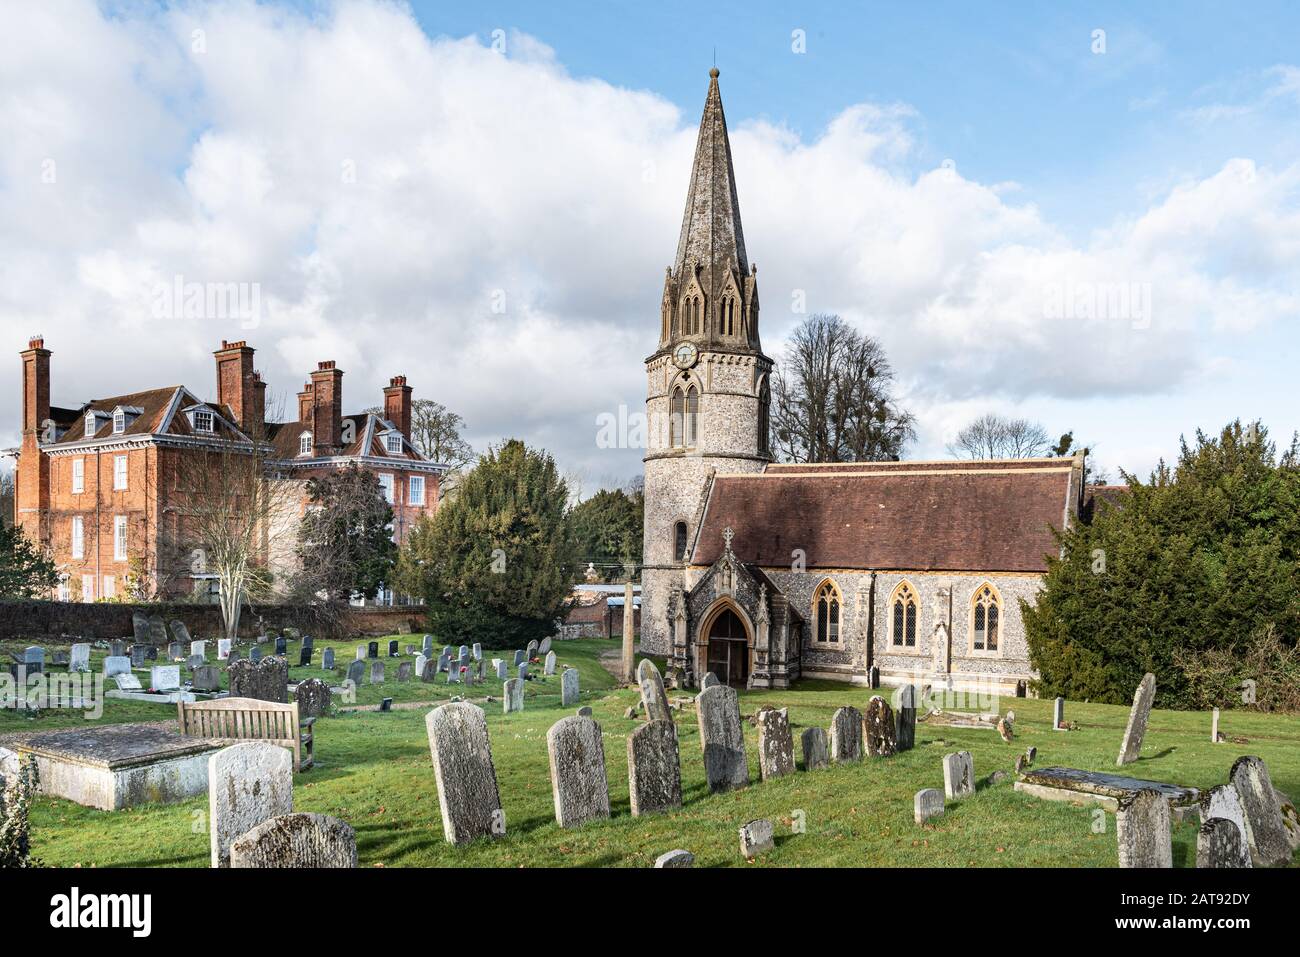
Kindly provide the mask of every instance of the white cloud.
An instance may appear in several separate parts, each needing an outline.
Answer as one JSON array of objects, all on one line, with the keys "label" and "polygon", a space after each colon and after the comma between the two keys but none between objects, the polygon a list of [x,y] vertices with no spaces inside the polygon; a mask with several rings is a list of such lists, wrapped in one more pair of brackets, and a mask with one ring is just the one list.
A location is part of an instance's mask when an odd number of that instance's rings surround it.
[{"label": "white cloud", "polygon": [[[315,18],[247,2],[188,7],[153,18],[103,17],[91,2],[18,7],[0,41],[0,222],[0,341],[13,351],[0,368],[2,394],[18,395],[17,350],[39,329],[54,352],[55,403],[179,381],[211,391],[211,351],[223,337],[250,339],[263,372],[289,407],[306,374],[324,357],[339,361],[349,409],[377,403],[389,375],[405,372],[416,389],[464,413],[477,444],[515,434],[553,449],[562,462],[601,478],[639,471],[639,454],[596,449],[595,415],[643,403],[642,358],[654,348],[662,271],[674,252],[700,104],[684,114],[660,96],[569,76],[544,43],[512,32],[503,57],[478,39],[427,38],[403,6],[352,2]],[[981,404],[1158,393],[1214,373],[1220,335],[1265,329],[1297,310],[1297,173],[1234,160],[1212,176],[1182,184],[1081,244],[1058,232],[1010,183],[978,184],[954,169],[915,170],[914,115],[906,105],[854,104],[809,143],[770,123],[733,121],[732,142],[750,255],[759,263],[766,349],[777,355],[795,290],[805,290],[811,311],[837,311],[883,338],[922,421],[925,448],[941,447],[958,416]],[[151,299],[173,280],[258,283],[263,308],[256,329],[228,319],[154,319]],[[1149,316],[1053,316],[1054,301],[1098,301],[1133,284],[1150,290]],[[0,428],[0,442],[16,441],[16,411]],[[56,162],[56,182],[41,182],[45,160]]]}]

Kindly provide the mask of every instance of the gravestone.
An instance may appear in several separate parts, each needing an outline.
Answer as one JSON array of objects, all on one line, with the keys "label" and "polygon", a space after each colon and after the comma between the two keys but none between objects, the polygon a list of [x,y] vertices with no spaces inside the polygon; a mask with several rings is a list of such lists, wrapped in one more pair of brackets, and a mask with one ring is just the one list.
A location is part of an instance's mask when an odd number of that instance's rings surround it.
[{"label": "gravestone", "polygon": [[496,673],[496,677],[500,680],[504,681],[508,676],[508,667],[506,662],[502,659],[494,659],[493,663]]},{"label": "gravestone", "polygon": [[129,658],[124,656],[115,656],[111,655],[105,657],[103,661],[103,673],[105,680],[119,674],[130,673],[131,667],[131,662]]},{"label": "gravestone", "polygon": [[700,682],[700,690],[704,690],[720,683],[717,675],[712,672],[706,672]]},{"label": "gravestone", "polygon": [[462,844],[484,837],[505,835],[505,824],[492,757],[486,718],[481,708],[461,702],[439,706],[427,715],[426,724],[434,769],[445,839],[451,844]]},{"label": "gravestone", "polygon": [[217,657],[219,661],[229,660],[232,647],[231,639],[223,638],[218,640],[217,644],[218,646]]},{"label": "gravestone", "polygon": [[295,695],[295,699],[299,707],[299,719],[316,718],[327,716],[331,708],[332,694],[329,683],[317,678],[310,678],[298,683]]},{"label": "gravestone", "polygon": [[462,643],[459,647],[456,654],[458,659],[464,661],[469,655],[469,646]]},{"label": "gravestone", "polygon": [[1219,729],[1220,711],[1218,707],[1215,707],[1212,712],[1211,729],[1211,741],[1214,743],[1219,743],[1220,739]]},{"label": "gravestone", "polygon": [[291,868],[332,869],[355,868],[357,864],[356,836],[352,828],[339,819],[314,813],[290,813],[264,821],[233,841],[230,848],[230,868]]},{"label": "gravestone", "polygon": [[703,751],[706,776],[710,791],[715,793],[745,786],[750,782],[740,718],[736,690],[720,684],[702,691],[696,698],[699,732]]},{"label": "gravestone", "polygon": [[793,773],[795,769],[792,735],[790,730],[787,709],[766,708],[758,713],[758,742],[761,779],[765,781]]},{"label": "gravestone", "polygon": [[1289,862],[1292,856],[1282,812],[1281,803],[1273,787],[1267,766],[1261,758],[1253,756],[1242,756],[1234,762],[1228,779],[1237,792],[1242,809],[1245,825],[1243,836],[1247,843],[1255,867],[1273,867]]},{"label": "gravestone", "polygon": [[1169,802],[1163,794],[1153,789],[1142,789],[1119,800],[1116,817],[1119,868],[1172,868],[1171,821]]},{"label": "gravestone", "polygon": [[1139,755],[1143,739],[1149,719],[1155,692],[1155,676],[1148,672],[1143,678],[1135,692],[1129,717],[1117,762],[1119,766],[1136,761]]},{"label": "gravestone", "polygon": [[172,642],[167,647],[167,655],[169,660],[175,661],[185,657],[184,646],[181,642]]},{"label": "gravestone", "polygon": [[113,676],[112,679],[115,683],[117,690],[122,691],[142,691],[143,689],[139,680],[133,673],[128,672],[119,674]]},{"label": "gravestone", "polygon": [[268,656],[256,663],[240,661],[229,666],[227,673],[231,697],[244,697],[280,703],[287,703],[288,667],[283,658]]},{"label": "gravestone", "polygon": [[1248,851],[1245,845],[1240,827],[1233,821],[1223,818],[1209,818],[1202,823],[1198,831],[1196,868],[1239,868],[1251,866]]},{"label": "gravestone", "polygon": [[124,641],[118,640],[109,641],[109,655],[115,657],[125,657],[127,654],[127,647]]},{"label": "gravestone", "polygon": [[436,669],[436,673],[440,673],[449,669],[449,658],[444,654],[439,656]]},{"label": "gravestone", "polygon": [[132,645],[130,652],[131,663],[133,668],[140,668],[145,666],[146,658],[145,651],[147,646],[141,645]]},{"label": "gravestone", "polygon": [[69,671],[75,673],[89,671],[90,659],[90,647],[89,643],[76,643],[71,646],[71,654],[69,667]]},{"label": "gravestone", "polygon": [[897,751],[896,729],[894,715],[888,703],[880,696],[874,696],[870,699],[864,722],[866,753],[874,757],[893,756]]},{"label": "gravestone", "polygon": [[947,798],[957,800],[972,796],[974,792],[974,779],[973,759],[969,751],[961,751],[943,756],[944,791]]},{"label": "gravestone", "polygon": [[394,639],[389,641],[388,650],[388,657],[392,658],[400,656],[399,647],[399,641]]},{"label": "gravestone", "polygon": [[191,655],[186,660],[185,665],[191,672],[204,664],[206,660],[203,656],[197,655]]},{"label": "gravestone", "polygon": [[804,762],[804,770],[809,771],[827,767],[829,763],[829,752],[826,731],[820,727],[812,727],[804,730],[801,736],[801,740]]},{"label": "gravestone", "polygon": [[190,642],[190,657],[201,657],[206,659],[206,646],[207,642],[202,640]]},{"label": "gravestone", "polygon": [[283,656],[287,654],[287,638],[280,636],[275,639],[275,654],[278,656]]},{"label": "gravestone", "polygon": [[192,686],[195,691],[211,693],[220,690],[221,684],[220,678],[221,672],[219,666],[212,664],[205,664],[194,670],[192,677]]},{"label": "gravestone", "polygon": [[237,647],[232,648],[229,656],[227,660],[227,664],[243,659],[243,652]]},{"label": "gravestone", "polygon": [[774,849],[773,826],[770,820],[760,819],[746,823],[739,829],[740,847],[741,856],[747,859],[751,859],[762,853],[768,852]]},{"label": "gravestone", "polygon": [[547,676],[554,675],[556,666],[556,653],[552,651],[545,654],[543,674]]},{"label": "gravestone", "polygon": [[379,658],[371,662],[369,677],[369,683],[374,684],[384,683],[385,679],[385,666],[384,661]]},{"label": "gravestone", "polygon": [[[1234,867],[1248,867],[1252,866],[1246,829],[1245,814],[1236,789],[1231,783],[1213,787],[1200,793],[1198,799],[1200,818],[1203,822],[1215,818],[1231,821],[1239,829],[1241,837],[1239,845],[1241,860]],[[1220,864],[1215,866],[1229,866]]]},{"label": "gravestone", "polygon": [[309,646],[304,646],[300,648],[299,667],[310,666],[313,654],[313,648]]},{"label": "gravestone", "polygon": [[135,642],[143,644],[149,641],[148,621],[146,616],[139,612],[133,612],[132,617],[133,639]]},{"label": "gravestone", "polygon": [[610,818],[610,806],[602,737],[599,724],[591,718],[570,716],[558,720],[547,732],[547,743],[556,822],[562,827],[576,827],[592,820],[601,820]]},{"label": "gravestone", "polygon": [[357,645],[355,657],[358,660],[363,660],[367,658],[367,647],[364,645]]},{"label": "gravestone", "polygon": [[439,671],[435,660],[430,659],[426,661],[425,667],[421,676],[421,681],[425,683],[433,683]]},{"label": "gravestone", "polygon": [[210,861],[212,867],[229,867],[229,846],[234,840],[269,818],[291,813],[293,809],[293,754],[282,746],[261,742],[243,742],[219,750],[209,759],[208,782],[209,805]]},{"label": "gravestone", "polygon": [[261,647],[255,644],[250,650],[249,657],[250,662],[257,665],[263,659],[263,653]]},{"label": "gravestone", "polygon": [[367,646],[367,657],[371,659],[377,659],[379,654],[379,645],[377,641],[370,641]]},{"label": "gravestone", "polygon": [[[579,684],[579,674],[576,668],[568,668],[561,675],[562,706],[568,707],[577,703],[580,697]],[[522,694],[522,684],[520,688]]]},{"label": "gravestone", "polygon": [[425,666],[429,663],[429,659],[422,653],[418,653],[415,657],[414,670],[416,677],[423,678]]},{"label": "gravestone", "polygon": [[189,645],[193,640],[184,622],[178,619],[172,619],[160,632],[158,626],[162,622],[161,618],[154,617],[148,620],[147,627],[147,640],[159,644],[167,643],[167,635],[170,631],[171,640],[182,645]]},{"label": "gravestone", "polygon": [[433,658],[433,635],[425,634],[422,641],[422,652],[426,658]]},{"label": "gravestone", "polygon": [[917,791],[914,796],[914,820],[916,824],[923,824],[933,817],[940,816],[944,813],[944,794],[937,789],[930,788]]},{"label": "gravestone", "polygon": [[863,726],[862,714],[852,706],[838,708],[833,716],[830,731],[830,758],[835,763],[860,761],[863,754],[862,734]]},{"label": "gravestone", "polygon": [[459,666],[453,663],[448,669],[447,674],[447,684],[458,683],[460,682]]},{"label": "gravestone", "polygon": [[1058,697],[1054,700],[1052,725],[1054,730],[1061,730],[1064,723],[1064,709],[1065,699],[1062,697]]},{"label": "gravestone", "polygon": [[365,662],[361,660],[355,660],[350,662],[347,670],[347,680],[352,681],[354,685],[360,685],[364,679],[365,673]]},{"label": "gravestone", "polygon": [[314,650],[314,638],[311,636],[304,636],[301,643],[301,647]]},{"label": "gravestone", "polygon": [[518,667],[517,677],[523,680],[527,680],[529,675],[529,662],[523,662]]},{"label": "gravestone", "polygon": [[505,680],[503,691],[503,713],[507,714],[523,710],[523,683],[519,678]]},{"label": "gravestone", "polygon": [[525,652],[522,650],[516,650],[514,658],[514,666],[516,667],[525,661]]},{"label": "gravestone", "polygon": [[539,656],[544,656],[552,650],[552,638],[548,636],[542,640],[537,649]]},{"label": "gravestone", "polygon": [[530,661],[537,655],[538,641],[534,639],[535,640],[530,640],[526,648],[525,659]]},{"label": "gravestone", "polygon": [[332,671],[335,666],[335,653],[333,648],[326,648],[323,653],[322,658],[322,669],[326,671]]},{"label": "gravestone", "polygon": [[676,726],[670,721],[649,721],[636,729],[627,737],[627,752],[630,802],[633,816],[673,809],[681,806],[680,756]]},{"label": "gravestone", "polygon": [[659,856],[653,866],[656,869],[692,868],[694,861],[694,857],[692,853],[683,849],[677,849],[665,853]]},{"label": "gravestone", "polygon": [[915,744],[916,712],[916,688],[910,684],[905,684],[900,689],[898,701],[898,709],[896,713],[896,750],[900,752],[912,749]]},{"label": "gravestone", "polygon": [[637,677],[642,703],[647,719],[651,721],[672,721],[672,715],[660,673],[654,663],[644,658],[637,667]]},{"label": "gravestone", "polygon": [[397,672],[396,679],[399,682],[410,682],[413,668],[413,662],[404,660],[400,662]]}]

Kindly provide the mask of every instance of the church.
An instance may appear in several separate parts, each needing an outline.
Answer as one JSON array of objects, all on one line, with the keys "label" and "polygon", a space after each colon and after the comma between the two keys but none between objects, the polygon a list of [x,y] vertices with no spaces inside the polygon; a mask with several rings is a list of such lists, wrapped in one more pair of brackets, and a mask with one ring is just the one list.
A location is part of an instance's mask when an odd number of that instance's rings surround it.
[{"label": "church", "polygon": [[1034,600],[1060,530],[1079,520],[1086,501],[1083,457],[781,465],[768,447],[771,359],[761,350],[757,266],[748,261],[717,68],[710,77],[676,255],[665,276],[658,347],[646,360],[647,416],[651,424],[646,451],[641,650],[665,657],[675,687],[696,687],[707,671],[733,687],[784,688],[803,676],[876,686],[910,684],[998,695],[1025,695],[1033,678],[1019,603]]}]

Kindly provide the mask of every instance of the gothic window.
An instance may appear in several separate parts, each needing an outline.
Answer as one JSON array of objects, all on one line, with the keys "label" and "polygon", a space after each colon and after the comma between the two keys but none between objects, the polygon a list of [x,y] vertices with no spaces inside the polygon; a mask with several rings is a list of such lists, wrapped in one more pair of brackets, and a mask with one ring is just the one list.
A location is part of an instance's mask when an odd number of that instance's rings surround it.
[{"label": "gothic window", "polygon": [[670,411],[670,447],[676,448],[681,447],[685,444],[683,429],[685,413],[685,398],[683,390],[679,387],[672,392]]},{"label": "gothic window", "polygon": [[687,447],[693,447],[697,444],[698,436],[698,418],[699,392],[695,386],[691,385],[686,395],[685,438]]},{"label": "gothic window", "polygon": [[898,585],[894,592],[891,604],[892,612],[892,645],[901,648],[912,648],[916,646],[917,621],[918,617],[918,605],[915,593],[910,584],[905,581]]},{"label": "gothic window", "polygon": [[993,586],[986,583],[976,591],[972,604],[973,623],[972,628],[972,646],[974,651],[987,652],[997,652],[999,648],[1001,609],[1001,602],[999,594]]},{"label": "gothic window", "polygon": [[679,561],[685,561],[687,548],[687,526],[685,521],[678,521],[674,527],[674,560]]},{"label": "gothic window", "polygon": [[701,333],[701,301],[698,295],[684,297],[682,304],[682,318],[683,334],[694,335]]},{"label": "gothic window", "polygon": [[677,325],[676,316],[672,313],[671,303],[665,300],[662,307],[663,317],[663,324],[666,334],[670,337],[675,338],[677,334]]},{"label": "gothic window", "polygon": [[833,581],[827,580],[818,589],[814,597],[813,606],[815,625],[815,640],[820,643],[839,643],[840,631],[841,599],[840,594]]},{"label": "gothic window", "polygon": [[770,448],[770,390],[766,379],[764,379],[760,392],[758,413],[757,436],[757,444],[760,454],[769,454]]},{"label": "gothic window", "polygon": [[722,299],[720,304],[719,321],[720,332],[724,336],[735,336],[735,297],[727,296]]}]

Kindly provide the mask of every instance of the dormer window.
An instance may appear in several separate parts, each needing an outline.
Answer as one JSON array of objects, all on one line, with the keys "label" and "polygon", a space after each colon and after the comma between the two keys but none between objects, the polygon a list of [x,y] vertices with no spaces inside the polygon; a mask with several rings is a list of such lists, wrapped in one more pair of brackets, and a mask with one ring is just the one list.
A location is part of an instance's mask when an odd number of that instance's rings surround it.
[{"label": "dormer window", "polygon": [[85,434],[87,438],[93,437],[98,429],[98,422],[96,414],[92,411],[86,413],[85,420]]},{"label": "dormer window", "polygon": [[202,410],[196,410],[194,414],[194,428],[196,432],[211,433],[214,431],[214,419],[212,411]]},{"label": "dormer window", "polygon": [[313,439],[310,431],[301,433],[299,441],[299,456],[310,456],[312,453]]},{"label": "dormer window", "polygon": [[385,436],[385,448],[387,453],[396,455],[402,453],[403,449],[402,437],[400,433],[390,433]]},{"label": "dormer window", "polygon": [[120,434],[124,433],[126,428],[126,413],[120,410],[116,410],[113,415],[113,434]]}]

